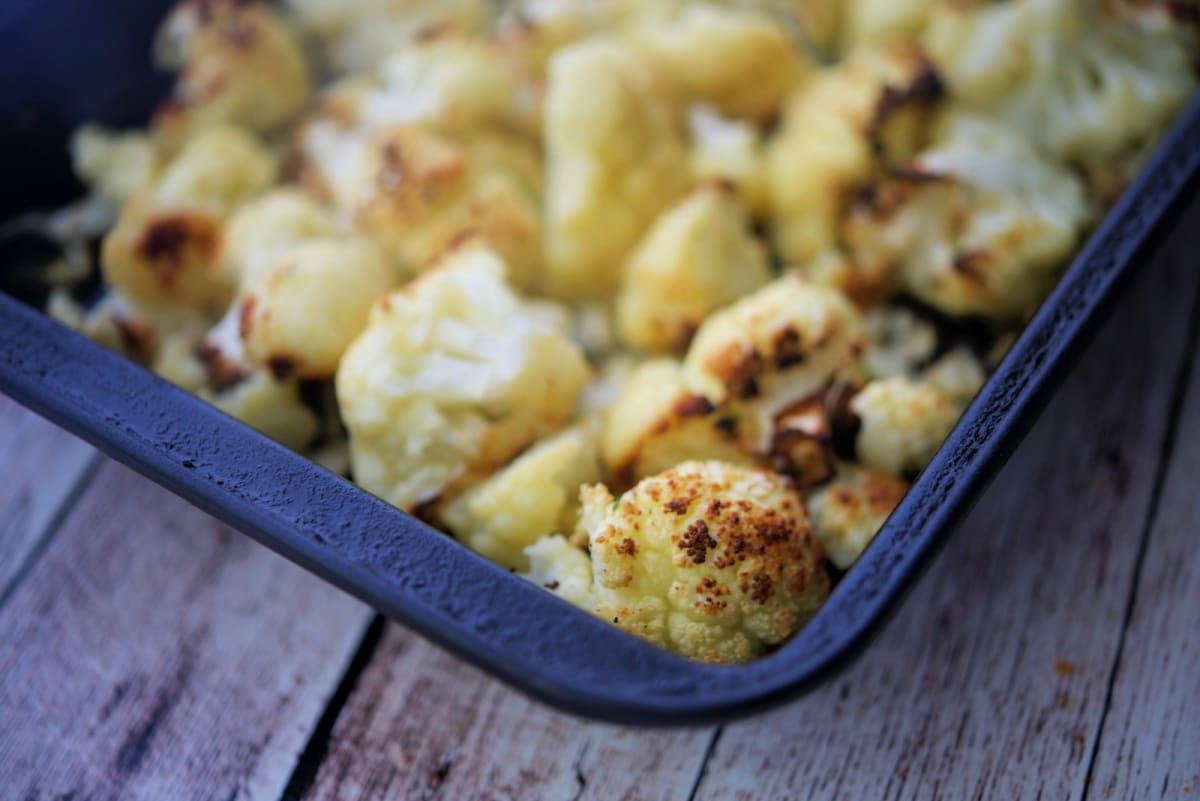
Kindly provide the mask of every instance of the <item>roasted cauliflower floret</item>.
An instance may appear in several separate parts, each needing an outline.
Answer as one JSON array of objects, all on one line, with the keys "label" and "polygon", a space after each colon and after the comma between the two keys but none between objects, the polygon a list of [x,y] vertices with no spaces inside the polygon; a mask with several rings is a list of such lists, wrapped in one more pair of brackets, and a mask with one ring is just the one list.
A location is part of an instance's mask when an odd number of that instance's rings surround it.
[{"label": "roasted cauliflower floret", "polygon": [[298,40],[282,19],[268,4],[238,0],[183,0],[161,27],[156,44],[156,57],[161,67],[180,70],[171,99],[159,109],[153,121],[156,132],[170,141],[179,141],[213,125],[235,124],[263,134],[274,132],[300,113],[310,97],[309,73]]},{"label": "roasted cauliflower floret", "polygon": [[908,291],[950,315],[975,314],[1001,318],[1021,315],[1041,299],[1059,267],[1075,247],[1089,214],[1082,183],[1068,170],[1043,158],[1025,138],[993,120],[954,114],[942,121],[936,142],[904,168],[859,197],[845,221],[845,239],[854,259],[891,265]]},{"label": "roasted cauliflower floret", "polygon": [[239,332],[247,359],[253,364],[265,366],[278,377],[323,378],[333,376],[343,352],[365,327],[372,304],[398,284],[400,275],[371,241],[355,237],[307,240],[284,254],[276,265],[263,271],[245,286],[239,309]]},{"label": "roasted cauliflower floret", "polygon": [[594,38],[562,49],[551,61],[544,113],[544,142],[546,158],[545,223],[546,291],[554,295],[573,298],[609,296],[618,286],[621,262],[658,213],[685,192],[689,183],[688,156],[682,132],[666,87],[656,80],[646,63],[617,42]]},{"label": "roasted cauliflower floret", "polygon": [[1195,88],[1196,44],[1183,24],[1172,24],[1152,6],[1142,9],[1136,4],[1101,0],[1018,0],[971,9],[947,2],[939,3],[923,39],[958,102],[970,109],[1002,118],[1031,138],[1052,156],[1079,164],[1104,188],[1105,183],[1118,184],[1128,177],[1146,145],[1164,128]]},{"label": "roasted cauliflower floret", "polygon": [[869,382],[850,402],[850,409],[862,423],[855,442],[857,456],[863,465],[899,477],[908,476],[924,468],[953,427],[961,411],[948,396],[932,383],[901,376]]},{"label": "roasted cauliflower floret", "polygon": [[489,0],[286,0],[286,4],[297,18],[302,28],[318,42],[325,61],[339,72],[356,71],[372,68],[389,56],[434,33],[474,33],[483,29],[490,15]]},{"label": "roasted cauliflower floret", "polygon": [[521,575],[525,578],[557,595],[573,605],[589,611],[593,608],[592,585],[593,581],[591,560],[586,552],[573,545],[561,534],[542,537],[524,550],[530,565],[529,570]]},{"label": "roasted cauliflower floret", "polygon": [[766,284],[772,278],[762,246],[750,232],[745,210],[730,186],[708,183],[662,213],[626,262],[616,305],[617,331],[624,343],[640,350],[665,353],[682,352],[707,315]]},{"label": "roasted cauliflower floret", "polygon": [[585,426],[574,426],[535,444],[502,469],[448,501],[440,510],[440,519],[459,541],[499,565],[524,571],[530,566],[525,550],[543,537],[556,533],[569,534],[578,523],[580,486],[600,480],[600,465],[594,431]]},{"label": "roasted cauliflower floret", "polygon": [[807,498],[807,506],[816,538],[829,561],[839,569],[845,570],[854,564],[907,491],[907,484],[878,471],[843,464],[839,466],[836,479],[812,492]]},{"label": "roasted cauliflower floret", "polygon": [[[859,47],[876,44],[894,39],[912,37],[920,33],[927,21],[933,7],[940,0],[848,0],[843,3],[841,29],[842,49],[846,52],[852,52]],[[953,0],[960,5],[968,5],[974,0]]]},{"label": "roasted cauliflower floret", "polygon": [[767,144],[766,167],[774,244],[785,261],[801,264],[837,246],[839,217],[856,188],[880,173],[886,166],[911,157],[921,143],[926,117],[941,95],[941,85],[923,54],[910,44],[900,43],[876,50],[860,51],[841,63],[818,72],[788,100],[781,129]]},{"label": "roasted cauliflower floret", "polygon": [[764,170],[764,147],[763,136],[757,127],[745,121],[726,119],[707,106],[698,105],[689,108],[688,119],[692,147],[690,157],[692,174],[699,181],[718,180],[732,185],[755,216],[763,215],[768,207],[766,177]]},{"label": "roasted cauliflower floret", "polygon": [[218,311],[228,303],[233,289],[219,262],[223,222],[237,205],[265,191],[274,179],[275,167],[268,153],[255,139],[236,129],[216,127],[197,135],[168,163],[152,188],[133,194],[125,204],[115,227],[105,236],[101,256],[104,279],[137,304],[181,306]]},{"label": "roasted cauliflower floret", "polygon": [[121,203],[131,195],[152,185],[162,167],[162,153],[149,135],[139,132],[115,133],[99,127],[85,124],[73,133],[71,141],[71,152],[74,171],[96,194],[115,203]]},{"label": "roasted cauliflower floret", "polygon": [[252,282],[259,274],[276,265],[285,253],[303,241],[333,236],[337,233],[337,226],[332,216],[313,198],[295,188],[277,188],[241,207],[227,220],[221,258],[221,268],[230,284],[237,286]]},{"label": "roasted cauliflower floret", "polygon": [[560,428],[568,419],[589,371],[579,350],[565,337],[565,316],[519,298],[504,280],[504,265],[496,255],[480,247],[466,247],[450,253],[440,266],[400,290],[385,296],[373,307],[366,328],[344,354],[336,375],[337,399],[349,434],[353,474],[357,484],[408,511],[433,501],[506,463],[529,443]]},{"label": "roasted cauliflower floret", "polygon": [[742,449],[730,432],[729,422],[704,396],[686,388],[679,363],[668,359],[658,359],[640,363],[623,383],[605,419],[601,447],[604,463],[617,489],[624,489],[640,479],[669,469],[685,461],[714,459],[735,464],[754,464],[754,459]]},{"label": "roasted cauliflower floret", "polygon": [[926,368],[921,375],[922,379],[936,388],[950,400],[960,415],[979,391],[986,380],[986,372],[980,359],[965,347],[959,346],[946,353]]},{"label": "roasted cauliflower floret", "polygon": [[930,361],[938,345],[936,328],[907,307],[880,307],[869,311],[864,316],[864,320],[867,342],[863,357],[864,370],[869,379],[886,378],[912,374],[919,367]]},{"label": "roasted cauliflower floret", "polygon": [[768,471],[711,462],[689,462],[643,481],[616,500],[601,484],[584,490],[582,524],[587,531],[593,565],[595,614],[627,631],[681,655],[710,662],[743,662],[784,640],[809,620],[829,592],[829,580],[800,497],[784,479]]},{"label": "roasted cauliflower floret", "polygon": [[360,230],[374,238],[410,275],[428,268],[442,251],[469,234],[499,252],[510,266],[512,280],[521,287],[533,285],[540,266],[541,223],[538,202],[541,174],[534,150],[516,139],[485,133],[462,138],[439,134],[419,125],[388,127],[368,136],[342,135],[327,125],[308,129],[307,158],[320,175],[319,184]]},{"label": "roasted cauliflower floret", "polygon": [[751,9],[697,3],[684,6],[677,14],[635,27],[630,34],[632,42],[676,97],[686,102],[703,102],[714,106],[730,116],[764,120],[774,117],[787,93],[804,78],[807,67],[797,48],[782,26],[769,15]]},{"label": "roasted cauliflower floret", "polygon": [[265,371],[257,371],[228,388],[215,392],[205,389],[200,390],[199,394],[218,408],[290,449],[301,452],[308,447],[317,435],[320,425],[315,413],[304,405],[299,395],[298,386],[294,380],[278,380]]},{"label": "roasted cauliflower floret", "polygon": [[855,368],[863,347],[862,320],[858,312],[839,292],[807,282],[792,271],[706,319],[693,340],[684,361],[684,383],[719,407],[734,404],[739,411],[738,437],[752,452],[769,453],[775,417],[792,404],[818,394],[842,374]]}]

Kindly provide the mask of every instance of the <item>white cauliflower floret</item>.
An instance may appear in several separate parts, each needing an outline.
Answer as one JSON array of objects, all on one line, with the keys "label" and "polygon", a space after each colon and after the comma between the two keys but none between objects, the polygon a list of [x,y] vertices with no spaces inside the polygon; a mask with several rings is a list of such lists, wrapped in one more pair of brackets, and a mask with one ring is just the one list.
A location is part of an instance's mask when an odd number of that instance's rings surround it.
[{"label": "white cauliflower floret", "polygon": [[239,208],[226,222],[221,267],[229,283],[237,287],[252,282],[259,274],[276,265],[286,252],[303,241],[336,235],[337,227],[331,215],[313,198],[294,188],[281,187],[273,190]]},{"label": "white cauliflower floret", "polygon": [[846,464],[838,466],[836,479],[811,493],[806,500],[815,535],[825,555],[833,565],[844,571],[854,564],[907,491],[907,484],[883,473]]},{"label": "white cauliflower floret", "polygon": [[376,300],[399,283],[399,274],[370,240],[354,237],[308,240],[285,252],[276,265],[260,273],[245,286],[239,302],[239,332],[248,362],[268,367],[277,377],[323,378],[333,376],[343,352],[365,327],[369,311]]},{"label": "white cauliflower floret", "polygon": [[733,402],[741,413],[738,436],[754,453],[769,453],[775,417],[789,406],[821,392],[838,377],[854,368],[863,348],[861,315],[839,292],[807,282],[792,271],[754,293],[711,315],[703,324],[690,345],[684,363],[684,381],[694,391],[702,394],[719,407]]},{"label": "white cauliflower floret", "polygon": [[630,34],[632,43],[649,63],[651,69],[664,80],[672,94],[685,102],[701,102],[713,105],[730,116],[769,119],[776,114],[786,94],[803,79],[808,67],[785,29],[769,15],[750,9],[698,3],[684,6],[679,12],[659,20],[634,27]]},{"label": "white cauliflower floret", "polygon": [[158,111],[154,119],[155,132],[171,141],[179,141],[213,125],[235,124],[263,134],[279,130],[302,110],[311,95],[308,70],[299,42],[280,16],[266,4],[239,0],[185,0],[174,9],[161,28],[156,43],[156,57],[161,67],[181,70],[171,97]]},{"label": "white cauliflower floret", "polygon": [[801,264],[838,245],[838,222],[855,189],[875,177],[887,166],[909,158],[920,146],[927,116],[941,95],[941,86],[924,55],[909,43],[896,43],[883,48],[858,52],[837,65],[818,72],[789,99],[781,127],[768,144],[765,167],[770,195],[772,238],[784,261]]},{"label": "white cauliflower floret", "polygon": [[600,480],[600,465],[594,432],[585,426],[576,426],[536,443],[502,469],[448,501],[439,511],[440,519],[459,541],[503,567],[526,570],[530,564],[524,550],[546,535],[573,532],[579,519],[579,487]]},{"label": "white cauliflower floret", "polygon": [[541,174],[535,151],[523,141],[486,132],[463,138],[439,134],[418,125],[387,127],[367,136],[337,131],[329,122],[308,128],[305,145],[307,161],[316,175],[313,181],[319,191],[325,191],[358,228],[375,239],[411,275],[428,268],[442,251],[469,234],[501,253],[510,267],[512,280],[523,288],[534,284],[540,265],[541,224],[538,204]]},{"label": "white cauliflower floret", "polygon": [[617,288],[622,260],[660,211],[685,192],[689,181],[688,158],[681,128],[666,88],[656,80],[646,63],[617,42],[595,38],[563,49],[551,61],[544,113],[544,130],[546,161],[545,220],[546,292],[562,297],[607,297]]},{"label": "white cauliflower floret", "polygon": [[565,318],[517,297],[504,279],[504,265],[491,251],[469,246],[448,254],[444,263],[407,286],[381,299],[372,310],[367,326],[343,356],[336,377],[338,402],[349,434],[354,478],[362,487],[407,510],[431,502],[503,464],[531,442],[563,426],[589,373],[580,351],[565,337]]},{"label": "white cauliflower floret", "polygon": [[766,178],[764,170],[764,146],[762,133],[751,123],[723,118],[711,108],[703,105],[695,105],[688,110],[688,122],[692,145],[690,158],[692,173],[697,181],[720,180],[733,186],[755,216],[765,212],[768,206]]},{"label": "white cauliflower floret", "polygon": [[1128,178],[1145,145],[1164,128],[1196,86],[1194,44],[1183,25],[1160,24],[1154,9],[1134,10],[1137,4],[1091,0],[1017,0],[968,10],[948,2],[939,3],[923,39],[957,101],[976,111],[998,116],[1028,135],[1052,156],[1077,163],[1092,175],[1110,174],[1101,184]]},{"label": "white cauliflower floret", "polygon": [[931,359],[937,347],[937,334],[935,326],[906,307],[879,307],[869,311],[863,316],[867,340],[862,362],[868,378],[886,378],[912,374],[917,368]]},{"label": "white cauliflower floret", "polygon": [[115,133],[94,125],[85,124],[74,132],[71,139],[71,152],[74,171],[96,194],[118,204],[131,195],[152,185],[162,165],[162,154],[149,135],[139,132]]},{"label": "white cauliflower floret", "polygon": [[[852,52],[859,47],[876,44],[893,39],[912,37],[920,33],[927,21],[933,7],[940,0],[847,0],[843,3],[842,16],[842,48],[844,52]],[[953,0],[961,6],[969,4],[961,0]]]},{"label": "white cauliflower floret", "polygon": [[983,364],[967,347],[959,346],[943,355],[922,372],[921,378],[937,389],[949,399],[956,409],[960,415],[979,391],[986,379],[986,374]]},{"label": "white cauliflower floret", "polygon": [[785,480],[769,471],[736,467],[718,462],[688,462],[660,475],[648,478],[616,500],[601,484],[584,490],[582,526],[587,530],[593,566],[595,613],[625,630],[686,657],[712,662],[744,662],[786,639],[808,621],[829,593],[829,580],[801,499]]},{"label": "white cauliflower floret", "polygon": [[714,459],[736,464],[754,464],[754,459],[741,448],[729,430],[729,425],[708,400],[685,386],[680,364],[668,358],[640,363],[624,381],[605,419],[601,449],[607,471],[618,489],[627,487],[644,477],[656,474],[689,460]]},{"label": "white cauliflower floret", "polygon": [[699,188],[660,215],[626,262],[616,305],[617,332],[625,344],[645,351],[670,353],[683,351],[707,314],[766,284],[772,278],[761,243],[749,232],[749,221],[736,195],[728,186],[709,184]]},{"label": "white cauliflower floret", "polygon": [[227,389],[215,393],[203,388],[198,394],[221,410],[292,450],[303,451],[312,443],[320,428],[316,414],[301,402],[297,383],[293,380],[278,380],[265,371],[258,371],[246,377]]},{"label": "white cauliflower floret", "polygon": [[592,564],[587,553],[571,544],[566,538],[560,535],[542,537],[523,551],[529,562],[529,570],[522,574],[524,578],[552,592],[575,606],[590,611],[595,603],[592,594]]},{"label": "white cauliflower floret", "polygon": [[129,197],[114,228],[105,237],[101,253],[103,273],[108,284],[123,291],[133,302],[150,306],[167,305],[218,311],[228,303],[234,288],[220,267],[222,223],[237,205],[265,191],[274,179],[275,167],[269,153],[252,137],[237,129],[216,127],[197,135],[166,165],[154,186]]},{"label": "white cauliflower floret", "polygon": [[845,243],[856,260],[889,265],[897,271],[905,288],[919,298],[951,315],[977,314],[1000,318],[1020,315],[1037,303],[1074,247],[1089,216],[1083,184],[1070,171],[1043,158],[1025,138],[998,123],[984,118],[954,114],[943,120],[934,145],[917,156],[905,169],[880,182],[856,200],[845,223]]},{"label": "white cauliflower floret", "polygon": [[857,456],[863,465],[899,477],[907,476],[924,468],[956,423],[960,411],[947,395],[931,383],[901,376],[869,382],[850,402],[850,409],[862,423],[855,444]]},{"label": "white cauliflower floret", "polygon": [[474,33],[483,29],[490,15],[489,0],[284,0],[304,30],[315,38],[321,46],[324,59],[339,73],[356,72],[373,67],[394,53],[420,41],[432,33]]}]

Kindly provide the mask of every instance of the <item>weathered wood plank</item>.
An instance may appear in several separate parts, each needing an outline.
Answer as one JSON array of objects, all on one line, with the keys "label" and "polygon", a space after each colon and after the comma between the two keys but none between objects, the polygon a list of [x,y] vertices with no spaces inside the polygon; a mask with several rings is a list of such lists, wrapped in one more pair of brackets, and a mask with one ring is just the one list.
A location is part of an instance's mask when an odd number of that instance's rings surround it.
[{"label": "weathered wood plank", "polygon": [[1111,705],[1105,718],[1087,797],[1101,799],[1179,799],[1200,797],[1200,547],[1200,493],[1196,492],[1200,469],[1200,353],[1196,354],[1191,365],[1189,390],[1183,398],[1171,458],[1136,591],[1134,604],[1111,694]]},{"label": "weathered wood plank", "polygon": [[0,797],[9,798],[165,799],[170,798],[276,799],[371,615],[363,606],[113,462],[105,463],[62,525],[60,532],[0,611]]},{"label": "weathered wood plank", "polygon": [[304,799],[445,799],[449,801],[480,799],[592,799],[599,801],[622,799],[686,799],[701,763],[709,735],[706,730],[642,731],[584,722],[537,705],[396,626],[388,626],[379,647],[334,728],[328,755],[310,786],[301,790]]},{"label": "weathered wood plank", "polygon": [[0,395],[0,465],[4,478],[0,483],[0,599],[4,598],[46,535],[62,505],[73,496],[100,457],[90,446],[33,414],[5,396]]},{"label": "weathered wood plank", "polygon": [[[1149,268],[992,489],[962,527],[888,630],[843,677],[819,692],[769,716],[725,729],[697,792],[700,799],[803,798],[875,799],[1080,798],[1106,700],[1107,680],[1116,653],[1144,526],[1163,449],[1171,400],[1185,350],[1197,274],[1170,259]],[[1196,681],[1194,668],[1172,680]]]}]

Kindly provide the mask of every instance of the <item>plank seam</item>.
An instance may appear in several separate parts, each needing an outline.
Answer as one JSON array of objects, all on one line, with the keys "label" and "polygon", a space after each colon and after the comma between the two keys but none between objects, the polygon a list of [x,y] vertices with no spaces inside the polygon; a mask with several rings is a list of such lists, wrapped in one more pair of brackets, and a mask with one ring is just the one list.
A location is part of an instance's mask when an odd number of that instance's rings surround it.
[{"label": "plank seam", "polygon": [[98,452],[92,452],[88,462],[57,507],[32,548],[12,577],[7,586],[0,590],[0,609],[4,608],[12,595],[55,538],[78,501],[91,485],[102,464],[107,460]]},{"label": "plank seam", "polygon": [[1093,785],[1092,779],[1097,757],[1100,752],[1108,715],[1112,705],[1114,689],[1136,603],[1151,535],[1159,514],[1161,498],[1166,482],[1168,470],[1174,453],[1178,429],[1183,413],[1183,406],[1192,384],[1192,367],[1200,340],[1200,288],[1198,286],[1190,309],[1187,338],[1174,383],[1160,458],[1156,469],[1149,502],[1139,539],[1133,570],[1133,576],[1114,655],[1107,678],[1103,703],[1087,764],[1081,801],[1088,801]]},{"label": "plank seam", "polygon": [[718,743],[725,729],[724,725],[719,725],[714,730],[710,738],[697,771],[695,779],[685,801],[695,801],[698,792],[705,776],[710,761],[714,753]]},{"label": "plank seam", "polygon": [[280,797],[280,801],[299,801],[307,795],[315,781],[321,766],[328,755],[336,722],[374,656],[382,639],[386,622],[383,616],[376,614],[366,629],[347,667],[300,754]]}]

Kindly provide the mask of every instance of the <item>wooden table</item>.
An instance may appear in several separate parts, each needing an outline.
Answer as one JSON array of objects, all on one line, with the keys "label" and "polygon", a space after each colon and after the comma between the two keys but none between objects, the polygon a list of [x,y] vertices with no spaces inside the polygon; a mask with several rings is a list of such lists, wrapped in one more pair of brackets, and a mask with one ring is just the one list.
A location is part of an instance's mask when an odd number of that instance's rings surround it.
[{"label": "wooden table", "polygon": [[259,799],[792,799],[1200,799],[1200,353],[1200,255],[1182,237],[1141,276],[1022,447],[892,622],[855,665],[822,689],[770,714],[724,727],[646,732],[584,722],[540,707],[433,647],[12,403],[0,405],[0,799]]}]

